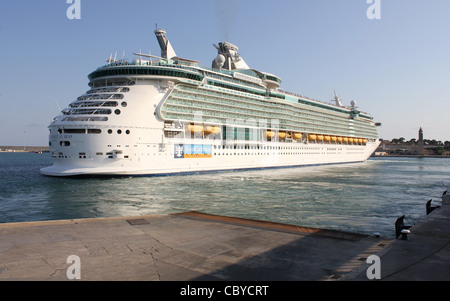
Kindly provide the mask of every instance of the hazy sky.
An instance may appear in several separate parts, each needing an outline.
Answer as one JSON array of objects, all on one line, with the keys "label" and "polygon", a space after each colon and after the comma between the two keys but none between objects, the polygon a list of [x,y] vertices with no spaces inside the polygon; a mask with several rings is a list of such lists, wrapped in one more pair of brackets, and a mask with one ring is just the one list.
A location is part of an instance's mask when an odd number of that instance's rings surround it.
[{"label": "hazy sky", "polygon": [[141,51],[158,55],[160,50],[153,32],[156,24],[167,31],[167,35],[179,56],[199,61],[208,67],[217,53],[212,44],[226,40],[240,47],[239,52],[251,68],[275,74],[282,78],[282,89],[324,101],[331,101],[335,88],[345,104],[354,99],[361,110],[373,114],[375,121],[383,123],[378,129],[380,138],[389,139],[403,137],[407,139],[416,138],[419,127],[424,129],[425,138],[450,141],[450,0],[381,0],[380,19],[369,19],[366,12],[371,5],[365,0],[222,0],[167,0],[163,1],[127,0],[81,0],[81,19],[69,19],[66,13],[70,5],[64,0],[1,0],[0,5],[0,99],[2,106],[0,113],[0,145],[48,145],[48,123],[59,113],[58,104],[62,109],[89,89],[87,75],[98,67],[104,65],[111,54],[132,59],[132,52]]}]

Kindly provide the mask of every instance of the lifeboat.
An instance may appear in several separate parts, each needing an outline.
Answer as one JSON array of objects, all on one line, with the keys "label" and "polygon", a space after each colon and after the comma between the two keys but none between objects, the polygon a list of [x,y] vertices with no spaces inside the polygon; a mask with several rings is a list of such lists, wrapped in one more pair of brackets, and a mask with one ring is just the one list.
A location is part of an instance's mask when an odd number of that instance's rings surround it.
[{"label": "lifeboat", "polygon": [[354,139],[352,138],[348,138],[348,142],[351,143],[355,142],[354,141]]},{"label": "lifeboat", "polygon": [[359,143],[363,143],[363,139],[361,138],[359,138],[358,141]]},{"label": "lifeboat", "polygon": [[345,137],[343,139],[344,142],[349,142],[349,138]]},{"label": "lifeboat", "polygon": [[324,136],[324,140],[326,141],[330,141],[331,139],[331,137],[329,136]]},{"label": "lifeboat", "polygon": [[308,137],[309,140],[316,140],[317,139],[317,135],[313,134],[309,134]]},{"label": "lifeboat", "polygon": [[319,140],[323,140],[324,138],[324,136],[322,135],[317,135],[317,139]]},{"label": "lifeboat", "polygon": [[199,133],[203,132],[203,126],[199,125],[188,124],[187,126],[186,124],[186,132],[195,133]]},{"label": "lifeboat", "polygon": [[273,131],[265,131],[265,136],[268,138],[273,138],[275,136],[275,132]]},{"label": "lifeboat", "polygon": [[366,144],[367,143],[367,139],[363,139],[363,143]]},{"label": "lifeboat", "polygon": [[296,139],[301,139],[303,135],[301,134],[303,133],[293,133],[293,138]]},{"label": "lifeboat", "polygon": [[331,141],[335,142],[339,139],[335,136],[332,136],[331,139]]},{"label": "lifeboat", "polygon": [[282,139],[286,137],[286,132],[279,132],[278,135],[278,137]]},{"label": "lifeboat", "polygon": [[204,131],[206,135],[213,134],[219,134],[221,130],[220,127],[214,126],[206,126],[204,129]]},{"label": "lifeboat", "polygon": [[338,142],[342,142],[343,141],[343,137],[337,137],[337,140]]}]

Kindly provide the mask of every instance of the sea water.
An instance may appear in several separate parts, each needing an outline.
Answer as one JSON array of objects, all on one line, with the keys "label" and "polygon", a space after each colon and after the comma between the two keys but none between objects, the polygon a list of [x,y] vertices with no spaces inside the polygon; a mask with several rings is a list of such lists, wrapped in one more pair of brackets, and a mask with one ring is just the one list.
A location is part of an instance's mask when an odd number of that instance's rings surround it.
[{"label": "sea water", "polygon": [[180,176],[149,177],[95,178],[54,178],[40,175],[39,169],[51,165],[49,153],[0,153],[0,223],[104,217],[168,214],[191,211],[276,222],[311,227],[339,230],[367,234],[378,232],[385,236],[393,237],[395,220],[405,214],[405,224],[414,224],[426,215],[425,205],[430,198],[434,205],[441,205],[441,194],[450,187],[450,158],[381,157],[373,158],[361,163],[236,172],[227,172]]}]

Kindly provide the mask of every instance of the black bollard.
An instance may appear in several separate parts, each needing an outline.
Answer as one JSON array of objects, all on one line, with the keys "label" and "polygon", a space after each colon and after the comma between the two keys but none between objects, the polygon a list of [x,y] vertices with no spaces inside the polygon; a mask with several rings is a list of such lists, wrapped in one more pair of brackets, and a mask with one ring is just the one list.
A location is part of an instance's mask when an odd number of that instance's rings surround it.
[{"label": "black bollard", "polygon": [[[398,238],[401,234],[402,236],[402,230],[411,228],[413,226],[408,226],[404,225],[404,219],[405,215],[403,215],[396,220],[395,224],[395,228],[396,238]],[[408,233],[405,233],[405,237],[406,236]]]},{"label": "black bollard", "polygon": [[410,234],[410,230],[404,229],[402,230],[401,231],[401,237],[402,235],[401,239],[404,240],[408,240],[407,235]]},{"label": "black bollard", "polygon": [[432,200],[431,198],[428,202],[427,200],[426,207],[426,213],[427,215],[431,213],[431,212],[437,208],[439,208],[439,206],[431,206],[431,202]]}]

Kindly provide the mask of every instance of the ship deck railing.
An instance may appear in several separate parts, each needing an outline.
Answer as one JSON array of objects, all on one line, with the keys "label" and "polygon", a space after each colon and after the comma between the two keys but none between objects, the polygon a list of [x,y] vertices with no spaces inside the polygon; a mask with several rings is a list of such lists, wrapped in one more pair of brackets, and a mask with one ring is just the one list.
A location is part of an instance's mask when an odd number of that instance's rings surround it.
[{"label": "ship deck railing", "polygon": [[[346,109],[353,110],[354,108],[355,107],[347,106],[337,106],[333,104],[322,101],[304,96],[299,94],[283,90],[279,88],[277,88],[276,91],[279,92],[303,99],[311,101],[313,101],[337,107],[341,107]],[[359,112],[366,115],[370,115],[366,112],[361,111]]]}]

